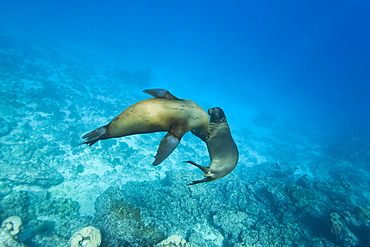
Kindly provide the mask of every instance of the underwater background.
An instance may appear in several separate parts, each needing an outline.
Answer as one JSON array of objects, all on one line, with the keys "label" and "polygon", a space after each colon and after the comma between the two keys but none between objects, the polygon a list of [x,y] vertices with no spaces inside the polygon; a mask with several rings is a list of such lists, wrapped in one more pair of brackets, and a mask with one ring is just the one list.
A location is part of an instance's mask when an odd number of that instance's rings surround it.
[{"label": "underwater background", "polygon": [[[2,0],[0,4],[0,223],[0,246],[99,246],[159,246],[316,246],[370,246],[370,3],[366,1],[194,1],[90,1]],[[218,106],[224,110],[240,155],[238,165],[232,173],[216,181],[188,186],[191,181],[202,179],[203,172],[183,161],[192,160],[205,166],[209,165],[209,157],[205,143],[190,133],[185,134],[176,150],[159,166],[151,166],[163,132],[100,141],[93,146],[80,145],[84,134],[108,123],[122,111],[134,103],[152,97],[141,91],[150,88],[164,88],[179,98],[195,101],[205,110]],[[73,240],[77,232],[91,226],[99,237],[78,235],[79,241]]]}]

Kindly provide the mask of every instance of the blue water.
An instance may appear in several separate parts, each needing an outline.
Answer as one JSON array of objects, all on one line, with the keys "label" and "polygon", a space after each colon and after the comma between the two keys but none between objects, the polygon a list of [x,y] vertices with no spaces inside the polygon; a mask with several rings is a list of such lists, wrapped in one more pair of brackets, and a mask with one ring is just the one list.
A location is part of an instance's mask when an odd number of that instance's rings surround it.
[{"label": "blue water", "polygon": [[[29,246],[64,246],[73,233],[84,226],[93,225],[102,230],[104,246],[150,246],[175,233],[200,246],[308,246],[313,243],[332,246],[370,246],[369,178],[370,100],[370,3],[366,1],[147,1],[0,1],[0,48],[1,116],[0,141],[2,165],[0,191],[0,221],[17,214],[24,220],[24,231],[19,234],[19,241]],[[189,158],[205,165],[210,161],[204,143],[189,134],[185,135],[176,151],[159,167],[150,166],[163,133],[137,136],[103,141],[91,147],[78,146],[82,135],[107,123],[131,104],[151,97],[140,92],[148,88],[165,88],[178,97],[195,101],[205,109],[218,106],[224,109],[240,154],[238,166],[231,174],[217,181],[188,188],[186,184],[201,177],[201,172],[180,162]],[[99,198],[113,197],[114,192],[126,200],[128,215],[139,214],[131,207],[140,209],[143,224],[119,223],[130,229],[153,223],[160,234],[143,234],[153,242],[136,241],[131,236],[141,236],[140,232],[132,232],[119,243],[120,232],[114,232],[102,218],[102,210],[110,207],[99,204]],[[276,222],[270,227],[281,231],[291,217],[304,237],[303,241],[288,237],[276,244],[273,235],[262,234],[267,227],[262,218]],[[165,210],[184,216],[184,223],[176,225],[175,214],[155,223],[151,219],[162,216]],[[194,203],[173,205],[167,197],[195,199]],[[342,221],[340,230],[333,230],[332,212],[339,213]],[[321,200],[329,200],[331,206],[324,206],[321,214],[310,208]],[[313,194],[298,204],[295,189]],[[218,198],[217,192],[231,195],[250,196],[246,199]],[[153,197],[142,199],[148,186],[159,191]],[[61,206],[59,214],[47,210],[47,203]],[[33,202],[9,203],[24,194]],[[208,199],[201,205],[195,206],[203,194]],[[217,209],[209,202],[215,198],[221,206]],[[322,233],[315,232],[316,224],[324,225]],[[344,220],[346,212],[351,212],[353,220]],[[348,231],[358,239],[348,241]],[[69,227],[63,223],[66,219],[75,222]],[[252,210],[252,206],[264,208],[258,213]],[[315,186],[307,185],[305,174]],[[161,197],[168,204],[158,205]],[[217,237],[202,240],[207,234]],[[226,215],[235,214],[228,223]]]}]

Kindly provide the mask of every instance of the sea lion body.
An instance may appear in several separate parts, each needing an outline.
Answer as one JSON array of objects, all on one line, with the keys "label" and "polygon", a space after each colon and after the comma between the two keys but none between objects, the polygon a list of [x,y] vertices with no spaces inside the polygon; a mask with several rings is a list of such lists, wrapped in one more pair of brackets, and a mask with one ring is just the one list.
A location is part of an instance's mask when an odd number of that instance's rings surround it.
[{"label": "sea lion body", "polygon": [[207,113],[198,105],[194,102],[189,100],[179,99],[174,96],[166,90],[162,89],[143,90],[147,93],[155,97],[155,98],[145,100],[135,103],[126,109],[116,117],[108,124],[85,134],[82,138],[87,140],[81,144],[93,145],[97,141],[106,139],[122,137],[137,134],[152,133],[156,132],[169,131],[161,141],[153,165],[158,165],[172,153],[179,143],[182,137],[186,132],[190,131],[204,141],[208,139],[210,135],[209,124],[209,119]]},{"label": "sea lion body", "polygon": [[231,135],[228,123],[226,121],[221,123],[215,123],[211,124],[211,131],[212,135],[210,137],[206,142],[208,151],[210,155],[211,160],[210,171],[204,176],[210,177],[216,179],[220,178],[230,173],[235,167],[238,161],[238,150],[236,145]]},{"label": "sea lion body", "polygon": [[206,167],[199,165],[192,161],[186,161],[186,162],[194,165],[201,169],[204,173],[205,179],[197,181],[193,181],[190,185],[199,183],[212,181],[223,177],[230,173],[236,166],[238,161],[239,156],[238,149],[231,135],[230,129],[228,124],[224,113],[221,108],[217,107],[209,109],[209,113],[211,117],[210,124],[210,129],[211,135],[206,141],[207,148],[210,156],[211,163],[209,167]]},{"label": "sea lion body", "polygon": [[177,136],[180,137],[185,133],[194,129],[198,129],[199,132],[206,133],[209,131],[208,123],[209,119],[205,111],[198,105],[192,101],[188,100],[172,100],[160,98],[154,98],[141,101],[129,107],[121,113],[108,124],[107,129],[106,138],[113,138],[131,135],[167,131],[169,131],[171,126],[175,126]]}]

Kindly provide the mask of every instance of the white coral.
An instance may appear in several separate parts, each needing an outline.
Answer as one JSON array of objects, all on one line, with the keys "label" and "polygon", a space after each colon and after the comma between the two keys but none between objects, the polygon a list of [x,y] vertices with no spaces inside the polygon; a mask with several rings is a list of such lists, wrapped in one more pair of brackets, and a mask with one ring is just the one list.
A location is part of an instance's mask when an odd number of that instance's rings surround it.
[{"label": "white coral", "polygon": [[25,247],[25,245],[16,241],[16,235],[20,232],[22,223],[21,218],[17,216],[11,216],[4,220],[1,225],[0,232],[0,247],[6,247],[10,246],[15,247]]},{"label": "white coral", "polygon": [[158,247],[171,246],[185,246],[186,244],[186,240],[181,237],[182,236],[176,235],[171,235],[171,236],[157,244],[156,246]]},{"label": "white coral", "polygon": [[70,240],[70,246],[73,247],[96,247],[100,246],[101,242],[101,235],[100,230],[97,229],[91,226],[84,228],[73,234],[73,235]]},{"label": "white coral", "polygon": [[4,228],[9,231],[10,234],[14,236],[15,235],[16,235],[20,232],[21,228],[22,222],[21,218],[17,216],[12,216],[10,217],[9,217],[3,221],[1,227]]},{"label": "white coral", "polygon": [[344,226],[340,219],[340,215],[338,213],[334,212],[333,211],[330,215],[332,224],[331,227],[331,232],[336,235],[339,235]]}]

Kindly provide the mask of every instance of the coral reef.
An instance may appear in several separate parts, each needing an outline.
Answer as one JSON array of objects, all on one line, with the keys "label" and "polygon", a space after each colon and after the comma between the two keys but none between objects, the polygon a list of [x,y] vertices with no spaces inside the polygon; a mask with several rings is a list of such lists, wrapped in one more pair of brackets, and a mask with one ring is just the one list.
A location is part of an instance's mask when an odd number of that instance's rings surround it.
[{"label": "coral reef", "polygon": [[[334,185],[323,181],[305,177],[306,182],[304,186],[298,181],[285,182],[267,178],[260,174],[259,176],[243,174],[253,183],[245,183],[241,180],[223,181],[215,182],[209,186],[197,187],[186,187],[181,184],[183,180],[196,175],[185,171],[167,172],[167,177],[160,182],[130,182],[120,188],[109,188],[102,196],[97,199],[95,216],[105,229],[109,229],[116,234],[106,232],[109,237],[109,243],[117,243],[118,237],[123,238],[132,244],[137,240],[127,238],[132,235],[132,230],[125,229],[118,234],[117,230],[107,227],[108,221],[104,220],[104,216],[117,221],[119,217],[112,216],[112,212],[107,212],[107,208],[112,209],[113,202],[120,204],[113,215],[121,213],[122,217],[119,221],[123,222],[122,218],[131,219],[136,218],[135,224],[129,223],[120,223],[120,227],[127,226],[143,229],[141,225],[149,224],[154,229],[160,229],[163,235],[174,235],[187,236],[185,239],[200,246],[276,246],[276,242],[284,246],[310,246],[315,238],[315,246],[335,245],[355,246],[361,243],[366,243],[367,239],[361,235],[360,229],[356,233],[351,231],[342,221],[338,213],[331,213],[331,223],[326,222],[326,215],[336,209],[343,213],[351,224],[359,227],[360,221],[356,215],[350,211],[356,211],[356,205],[347,200],[345,204],[338,200],[335,191],[343,190],[340,184]],[[318,189],[307,189],[308,184],[319,184]],[[332,191],[331,197],[327,196],[326,191]]]}]

